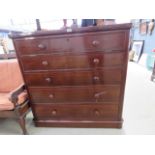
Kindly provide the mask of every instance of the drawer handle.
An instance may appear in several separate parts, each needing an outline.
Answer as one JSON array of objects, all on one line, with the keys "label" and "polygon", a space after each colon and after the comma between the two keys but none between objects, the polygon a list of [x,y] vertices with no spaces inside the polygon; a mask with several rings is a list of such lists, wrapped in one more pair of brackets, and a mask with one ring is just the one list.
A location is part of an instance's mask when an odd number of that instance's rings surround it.
[{"label": "drawer handle", "polygon": [[100,113],[98,109],[95,109],[94,112],[95,115],[98,116],[100,115]]},{"label": "drawer handle", "polygon": [[93,79],[93,80],[97,82],[101,79],[97,76],[94,76]]},{"label": "drawer handle", "polygon": [[68,38],[65,40],[68,42],[71,40]]},{"label": "drawer handle", "polygon": [[93,60],[94,64],[97,64],[95,65],[99,64],[100,60],[98,58],[94,58]]},{"label": "drawer handle", "polygon": [[96,99],[96,103],[100,97],[106,94],[106,91],[102,91],[104,92],[95,93],[94,98]]},{"label": "drawer handle", "polygon": [[53,99],[55,97],[53,96],[55,95],[51,94],[50,93],[49,98]]},{"label": "drawer handle", "polygon": [[48,65],[48,61],[42,61],[42,65],[47,66]]},{"label": "drawer handle", "polygon": [[38,48],[43,49],[47,48],[46,47],[45,45],[41,44],[40,45],[39,43]]},{"label": "drawer handle", "polygon": [[50,78],[46,78],[45,81],[49,83],[53,80]]},{"label": "drawer handle", "polygon": [[56,110],[52,110],[52,115],[54,115],[54,117],[57,113],[57,110],[55,109]]},{"label": "drawer handle", "polygon": [[99,45],[99,41],[95,40],[92,42],[93,47],[94,46],[95,46]]}]

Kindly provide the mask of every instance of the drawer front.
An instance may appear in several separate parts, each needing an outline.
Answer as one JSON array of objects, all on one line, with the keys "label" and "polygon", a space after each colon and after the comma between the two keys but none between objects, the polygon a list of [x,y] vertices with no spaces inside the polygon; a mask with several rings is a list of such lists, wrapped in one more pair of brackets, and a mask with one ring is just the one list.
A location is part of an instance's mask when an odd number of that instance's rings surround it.
[{"label": "drawer front", "polygon": [[82,119],[83,121],[86,120],[103,120],[108,118],[111,119],[117,119],[118,117],[118,105],[116,104],[102,104],[80,105],[62,105],[64,104],[58,105],[50,105],[36,104],[38,105],[33,105],[34,107],[34,112],[36,117],[42,119],[59,119],[64,120],[62,119],[74,120],[78,120]]},{"label": "drawer front", "polygon": [[80,49],[80,51],[87,50],[89,51],[94,50],[103,50],[103,52],[108,52],[120,50],[125,50],[125,33],[123,32],[118,32],[119,31],[115,32],[109,33],[103,32],[86,34],[82,36],[78,37],[73,37],[69,39],[70,46],[72,51],[79,52]]},{"label": "drawer front", "polygon": [[68,38],[66,38],[63,36],[55,38],[47,37],[41,37],[33,38],[19,39],[15,41],[15,44],[19,53],[22,55],[37,54],[43,54],[52,53],[56,51],[57,52],[71,51],[69,43]]},{"label": "drawer front", "polygon": [[120,69],[97,69],[95,70],[90,70],[64,71],[54,71],[38,73],[25,73],[25,77],[26,83],[28,86],[50,86],[69,85],[81,85],[100,84],[120,84],[122,79],[122,70]]},{"label": "drawer front", "polygon": [[48,87],[46,88],[42,87],[38,88],[34,88],[30,87],[29,90],[31,98],[33,103],[52,103],[50,102],[57,103],[62,102],[66,103],[73,102],[96,102],[113,101],[118,101],[120,98],[120,86],[118,85],[107,86],[103,85],[97,85],[93,86],[89,86],[67,87]]},{"label": "drawer front", "polygon": [[29,38],[15,40],[15,44],[18,51],[21,55],[33,54],[37,54],[55,52],[76,52],[88,50],[88,51],[95,50],[104,50],[108,52],[110,51],[125,50],[125,32],[121,31],[113,31],[112,33],[102,32],[91,33],[87,33],[79,35],[72,34],[66,36],[64,35],[56,36]]},{"label": "drawer front", "polygon": [[116,66],[120,66],[124,64],[124,60],[125,52],[113,53],[108,54],[104,54],[99,52],[95,52],[91,54],[85,54],[77,55],[73,54],[59,55],[39,55],[27,56],[21,57],[21,60],[23,68],[25,71],[36,70],[43,70],[58,69],[62,69],[81,68],[92,68],[97,67]]},{"label": "drawer front", "polygon": [[33,37],[31,38],[27,38],[15,40],[14,42],[16,49],[19,54],[24,55],[36,53],[36,54],[43,53],[48,53],[49,49],[49,42],[48,38],[43,38],[45,39],[40,38],[34,39]]}]

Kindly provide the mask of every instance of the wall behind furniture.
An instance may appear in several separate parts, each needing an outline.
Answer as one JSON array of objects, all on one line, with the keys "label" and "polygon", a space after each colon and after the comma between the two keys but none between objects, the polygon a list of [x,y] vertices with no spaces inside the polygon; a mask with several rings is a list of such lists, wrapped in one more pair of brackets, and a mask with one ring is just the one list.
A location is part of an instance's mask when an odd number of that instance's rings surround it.
[{"label": "wall behind furniture", "polygon": [[147,33],[146,35],[141,35],[139,32],[139,27],[135,27],[137,28],[134,28],[133,40],[144,40],[144,44],[143,53],[147,53],[151,52],[154,47],[155,49],[155,28],[153,31],[151,35]]},{"label": "wall behind furniture", "polygon": [[[151,36],[149,33],[145,34],[141,35],[143,34],[140,34],[139,29],[139,23],[138,21],[140,20],[133,20],[134,23],[136,23],[132,30],[133,41],[134,40],[144,40],[144,44],[142,54],[140,59],[139,62],[140,63],[145,66],[149,69],[152,69],[153,67],[154,62],[154,58],[152,54],[154,53],[152,51],[155,47],[155,27],[153,30]],[[149,19],[144,20],[148,23],[152,20]]]}]

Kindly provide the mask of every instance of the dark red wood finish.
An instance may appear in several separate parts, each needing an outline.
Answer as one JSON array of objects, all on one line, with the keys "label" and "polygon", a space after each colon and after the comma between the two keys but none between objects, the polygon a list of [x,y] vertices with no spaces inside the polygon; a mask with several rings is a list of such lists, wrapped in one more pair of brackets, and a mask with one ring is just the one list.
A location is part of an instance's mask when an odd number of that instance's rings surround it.
[{"label": "dark red wood finish", "polygon": [[105,127],[120,128],[122,125],[122,114],[124,94],[128,56],[128,48],[130,24],[122,24],[118,25],[112,25],[100,27],[95,27],[79,28],[70,30],[48,31],[43,32],[43,31],[36,32],[29,34],[16,35],[12,36],[23,75],[29,94],[31,101],[31,106],[33,111],[35,126],[54,126],[77,127]]},{"label": "dark red wood finish", "polygon": [[97,86],[88,86],[64,87],[58,87],[36,88],[29,88],[30,94],[31,94],[31,98],[33,103],[42,103],[59,102],[95,102],[114,101],[118,101],[120,97],[120,86],[118,85],[111,85],[113,86],[107,85],[109,86],[103,85],[99,85]]},{"label": "dark red wood finish", "polygon": [[112,67],[122,66],[125,54],[126,53],[122,52],[116,51],[116,53],[111,53],[95,52],[82,54],[78,54],[68,53],[64,55],[65,54],[54,54],[36,55],[22,56],[21,58],[22,64],[24,71],[41,70],[48,70],[59,69],[86,68],[107,67],[114,66]]},{"label": "dark red wood finish", "polygon": [[118,110],[118,105],[116,104],[97,104],[86,105],[88,104],[78,105],[61,104],[55,105],[47,104],[47,106],[44,106],[44,104],[37,104],[39,105],[34,105],[35,107],[35,111],[36,117],[43,119],[51,119],[58,120],[62,118],[66,120],[84,120],[82,121],[88,120],[92,121],[97,120],[106,120],[107,118],[110,120],[117,120]]},{"label": "dark red wood finish", "polygon": [[80,52],[84,51],[83,52],[90,50],[97,50],[102,51],[104,50],[108,52],[119,50],[125,50],[125,36],[123,31],[119,32],[115,31],[117,32],[111,33],[104,32],[96,33],[90,33],[74,35],[60,35],[56,36],[44,37],[32,38],[18,39],[18,41],[16,44],[17,48],[21,55],[34,54],[57,53],[67,52],[74,52],[78,53],[80,50]]},{"label": "dark red wood finish", "polygon": [[[117,69],[113,68],[109,69],[110,68],[105,69],[101,68],[100,69],[90,70],[92,69],[82,70],[68,70],[66,71],[64,70],[50,71],[30,73],[26,73],[24,74],[26,82],[28,86],[64,86],[70,85],[72,86],[77,85],[82,85],[101,84],[120,84],[120,83],[122,79],[122,69]],[[116,75],[118,76],[115,76]]]}]

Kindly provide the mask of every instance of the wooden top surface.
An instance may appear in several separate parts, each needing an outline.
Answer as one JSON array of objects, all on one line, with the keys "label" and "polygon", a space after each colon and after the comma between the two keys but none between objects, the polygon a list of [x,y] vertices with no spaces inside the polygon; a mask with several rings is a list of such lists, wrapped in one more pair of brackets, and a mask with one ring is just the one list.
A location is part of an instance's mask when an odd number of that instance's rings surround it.
[{"label": "wooden top surface", "polygon": [[71,34],[76,33],[92,32],[94,31],[103,31],[120,30],[129,30],[131,28],[132,24],[130,23],[127,23],[123,24],[115,24],[111,25],[97,26],[92,26],[76,28],[68,28],[56,30],[45,30],[30,32],[15,34],[10,34],[9,37],[13,39],[19,38],[30,37],[44,36],[53,35]]}]

